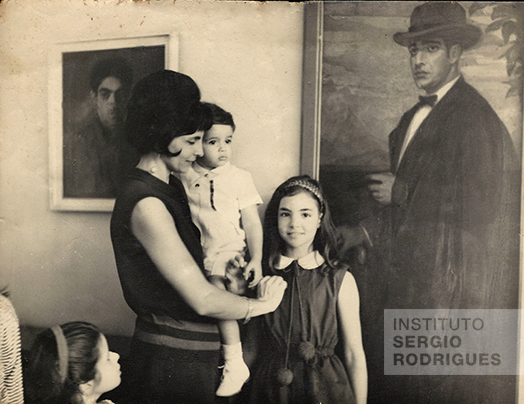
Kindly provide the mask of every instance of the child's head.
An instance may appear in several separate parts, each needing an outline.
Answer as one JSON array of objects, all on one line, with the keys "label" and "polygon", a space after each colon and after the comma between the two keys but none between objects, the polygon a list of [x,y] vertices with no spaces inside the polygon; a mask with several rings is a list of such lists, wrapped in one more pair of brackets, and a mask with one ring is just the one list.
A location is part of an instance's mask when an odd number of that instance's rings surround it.
[{"label": "child's head", "polygon": [[87,398],[96,400],[100,395],[117,387],[120,383],[120,366],[118,362],[119,355],[109,351],[106,339],[96,326],[83,322],[71,322],[60,326],[55,326],[42,332],[37,336],[29,353],[27,369],[25,373],[24,383],[26,402],[44,404],[51,403],[78,404],[85,403]]},{"label": "child's head", "polygon": [[279,254],[295,255],[291,258],[299,258],[304,255],[315,250],[320,252],[329,264],[334,257],[336,243],[334,226],[331,220],[329,208],[325,197],[319,183],[308,176],[299,176],[290,178],[278,187],[271,198],[266,211],[264,223],[264,262],[269,263],[270,269],[274,267]]},{"label": "child's head", "polygon": [[222,166],[230,160],[231,156],[231,145],[233,138],[233,133],[235,129],[235,124],[232,115],[216,105],[209,103],[203,103],[208,107],[212,114],[212,124],[211,128],[205,131],[203,141],[203,156],[197,160],[200,165],[206,168],[211,169]]}]

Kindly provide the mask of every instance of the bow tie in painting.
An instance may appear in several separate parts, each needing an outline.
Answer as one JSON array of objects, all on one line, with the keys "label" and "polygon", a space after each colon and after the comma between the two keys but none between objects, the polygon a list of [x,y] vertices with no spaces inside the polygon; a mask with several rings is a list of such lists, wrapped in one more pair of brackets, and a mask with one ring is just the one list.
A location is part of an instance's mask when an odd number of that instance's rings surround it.
[{"label": "bow tie in painting", "polygon": [[431,95],[429,96],[419,96],[419,104],[422,106],[427,105],[431,107],[434,107],[437,101],[437,95]]}]

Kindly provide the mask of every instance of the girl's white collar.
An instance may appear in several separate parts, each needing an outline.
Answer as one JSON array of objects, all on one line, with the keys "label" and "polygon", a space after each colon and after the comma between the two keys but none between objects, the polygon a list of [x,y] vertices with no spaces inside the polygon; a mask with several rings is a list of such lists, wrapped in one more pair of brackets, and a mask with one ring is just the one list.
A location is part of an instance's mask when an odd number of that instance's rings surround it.
[{"label": "girl's white collar", "polygon": [[[319,252],[316,250],[297,260],[298,263],[301,268],[309,270],[317,268],[322,265],[325,261]],[[294,259],[281,255],[280,256],[275,268],[281,270],[287,268],[294,260]]]}]

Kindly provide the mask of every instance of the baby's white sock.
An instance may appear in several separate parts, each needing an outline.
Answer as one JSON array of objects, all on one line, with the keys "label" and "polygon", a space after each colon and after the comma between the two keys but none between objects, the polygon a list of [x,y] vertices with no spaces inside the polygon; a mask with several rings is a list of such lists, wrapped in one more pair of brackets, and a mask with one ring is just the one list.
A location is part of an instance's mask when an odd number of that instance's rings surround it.
[{"label": "baby's white sock", "polygon": [[222,346],[224,358],[225,362],[244,362],[243,359],[242,347],[241,342],[239,342],[235,344],[227,344],[229,345],[223,344]]}]

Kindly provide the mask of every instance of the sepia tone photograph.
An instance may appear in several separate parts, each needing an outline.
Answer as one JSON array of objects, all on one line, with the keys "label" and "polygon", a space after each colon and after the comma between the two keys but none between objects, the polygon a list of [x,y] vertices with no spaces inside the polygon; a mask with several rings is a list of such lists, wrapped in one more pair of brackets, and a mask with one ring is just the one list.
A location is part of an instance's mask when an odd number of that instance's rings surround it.
[{"label": "sepia tone photograph", "polygon": [[522,183],[524,8],[519,2],[401,2],[379,1],[286,2],[159,0],[86,0],[81,2],[5,0],[0,2],[0,252],[0,403],[105,403],[210,403],[502,404],[523,402],[522,361]]}]

